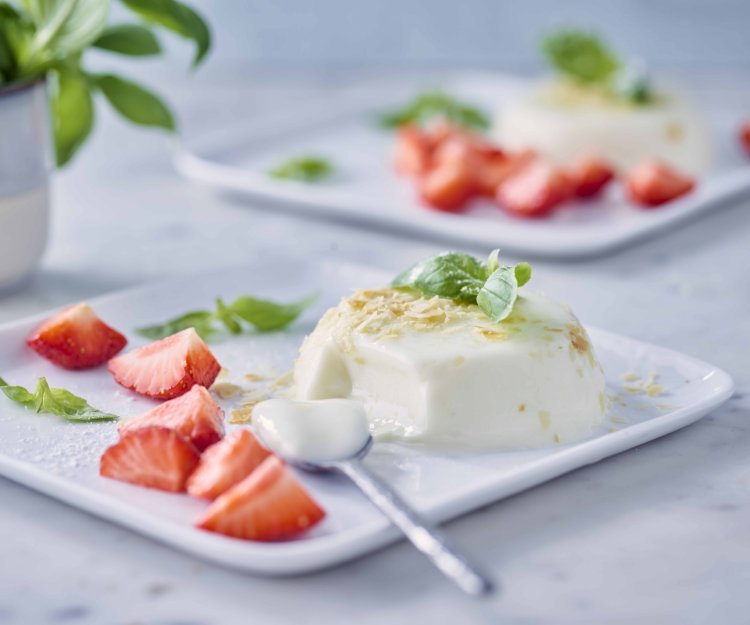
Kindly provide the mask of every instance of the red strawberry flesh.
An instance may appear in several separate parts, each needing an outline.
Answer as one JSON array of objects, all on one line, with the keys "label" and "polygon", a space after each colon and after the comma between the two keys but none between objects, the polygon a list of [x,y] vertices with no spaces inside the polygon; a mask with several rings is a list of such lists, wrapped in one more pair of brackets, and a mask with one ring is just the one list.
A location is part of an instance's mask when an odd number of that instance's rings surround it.
[{"label": "red strawberry flesh", "polygon": [[100,460],[100,475],[113,479],[151,488],[172,492],[183,492],[188,478],[199,462],[199,452],[191,443],[174,431],[167,428],[156,426],[149,426],[125,434],[120,440],[105,451]]},{"label": "red strawberry flesh", "polygon": [[63,310],[41,324],[27,339],[27,345],[40,355],[57,365],[69,369],[81,369],[95,367],[102,364],[121,351],[128,341],[123,335],[102,321],[86,303],[80,303]]},{"label": "red strawberry flesh", "polygon": [[197,524],[199,528],[237,538],[258,541],[271,541],[292,538],[309,529],[322,520],[325,513],[300,484],[290,469],[278,457],[270,456],[249,476],[226,492],[214,501]]},{"label": "red strawberry flesh", "polygon": [[223,411],[215,402],[204,386],[194,385],[188,392],[183,395],[163,403],[142,415],[123,422],[118,429],[122,436],[130,431],[152,425],[166,427],[175,431],[188,440],[200,451],[221,440],[224,434],[223,417]]},{"label": "red strawberry flesh", "polygon": [[215,499],[248,476],[267,458],[271,455],[257,440],[253,434],[247,429],[241,429],[233,432],[220,442],[213,445],[205,451],[201,457],[200,464],[188,481],[187,488],[189,494],[200,498]]},{"label": "red strawberry flesh", "polygon": [[208,347],[192,327],[128,353],[111,360],[107,366],[117,382],[123,386],[140,394],[157,399],[171,399],[185,393],[196,384],[209,388],[222,368]]}]

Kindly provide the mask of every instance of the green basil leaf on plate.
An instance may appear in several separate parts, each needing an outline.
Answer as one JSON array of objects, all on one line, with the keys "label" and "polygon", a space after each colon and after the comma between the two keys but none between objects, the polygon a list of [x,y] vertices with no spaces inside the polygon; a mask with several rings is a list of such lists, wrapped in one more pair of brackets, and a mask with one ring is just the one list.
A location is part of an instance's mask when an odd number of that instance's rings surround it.
[{"label": "green basil leaf on plate", "polygon": [[234,334],[240,334],[242,331],[242,327],[238,321],[235,318],[233,311],[228,308],[221,298],[216,298],[216,309],[215,314],[216,318],[224,324],[228,331]]},{"label": "green basil leaf on plate", "polygon": [[268,172],[271,177],[284,180],[296,180],[304,182],[317,182],[330,176],[334,170],[332,163],[327,159],[317,156],[303,156],[288,159],[272,169]]},{"label": "green basil leaf on plate", "polygon": [[113,421],[119,419],[116,415],[99,410],[89,405],[87,401],[65,389],[50,387],[45,377],[38,379],[36,390],[32,393],[23,387],[9,385],[0,377],[0,390],[11,400],[37,413],[52,414],[60,417],[69,422],[92,422]]},{"label": "green basil leaf on plate", "polygon": [[230,311],[252,325],[259,331],[264,332],[279,330],[289,325],[307,308],[315,301],[318,295],[311,295],[297,302],[289,304],[281,304],[249,296],[242,296],[233,301],[229,306]]},{"label": "green basil leaf on plate", "polygon": [[216,330],[213,327],[214,313],[207,311],[192,311],[160,324],[156,324],[137,328],[136,332],[143,337],[155,340],[161,339],[191,327],[205,340]]}]

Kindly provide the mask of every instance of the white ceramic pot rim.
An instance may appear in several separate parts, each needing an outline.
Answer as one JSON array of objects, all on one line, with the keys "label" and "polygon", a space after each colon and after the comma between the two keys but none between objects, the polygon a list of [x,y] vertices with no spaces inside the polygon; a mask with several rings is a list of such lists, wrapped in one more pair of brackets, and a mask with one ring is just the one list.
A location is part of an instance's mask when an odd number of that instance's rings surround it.
[{"label": "white ceramic pot rim", "polygon": [[0,98],[5,97],[9,97],[32,89],[39,84],[46,82],[46,76],[40,76],[35,78],[19,80],[0,87]]}]

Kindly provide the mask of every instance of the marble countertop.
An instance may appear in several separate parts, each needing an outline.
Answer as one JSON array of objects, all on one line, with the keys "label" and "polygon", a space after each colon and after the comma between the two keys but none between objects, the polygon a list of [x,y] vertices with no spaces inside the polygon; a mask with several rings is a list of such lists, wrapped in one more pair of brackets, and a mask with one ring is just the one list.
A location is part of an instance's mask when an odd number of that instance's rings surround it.
[{"label": "marble countertop", "polygon": [[[738,392],[724,407],[685,430],[575,472],[447,524],[446,530],[480,557],[503,583],[503,594],[478,603],[459,595],[404,543],[331,570],[295,578],[267,579],[233,572],[200,561],[0,478],[2,561],[0,568],[0,624],[227,625],[254,623],[269,625],[297,622],[362,624],[403,623],[537,623],[609,625],[624,623],[748,623],[750,564],[750,277],[750,201],[745,200],[614,255],[589,261],[534,262],[537,275],[547,274],[585,321],[689,353],[722,367],[735,377]],[[58,175],[55,185],[52,239],[42,270],[26,290],[0,300],[0,323],[112,290],[197,271],[248,263],[271,251],[354,260],[395,270],[445,246],[434,242],[300,218],[184,182],[171,168],[169,138],[130,130],[102,109],[97,134],[72,167]],[[234,71],[168,87],[173,101],[180,102],[185,131],[214,126],[336,91],[351,82],[351,76],[271,77]],[[736,82],[701,90],[732,102],[750,102]]]}]

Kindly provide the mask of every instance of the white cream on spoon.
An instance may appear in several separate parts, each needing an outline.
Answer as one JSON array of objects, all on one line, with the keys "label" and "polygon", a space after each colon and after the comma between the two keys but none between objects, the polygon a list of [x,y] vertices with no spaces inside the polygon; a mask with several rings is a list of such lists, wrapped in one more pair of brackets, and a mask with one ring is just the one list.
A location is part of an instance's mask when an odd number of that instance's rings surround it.
[{"label": "white cream on spoon", "polygon": [[289,462],[309,471],[335,469],[347,475],[378,508],[403,532],[413,545],[428,557],[436,567],[466,592],[473,595],[487,594],[494,587],[487,577],[451,546],[443,535],[424,521],[387,485],[365,467],[361,461],[370,449],[372,441],[364,408],[360,402],[347,399],[334,399],[307,401],[296,401],[285,399],[273,399],[258,403],[253,410],[253,421],[257,434],[266,446]]},{"label": "white cream on spoon", "polygon": [[361,402],[347,399],[332,399],[313,401],[293,401],[285,399],[270,399],[258,404],[253,411],[253,422],[259,435],[266,445],[283,457],[306,463],[324,463],[353,457],[366,446],[370,437],[367,417]]}]

